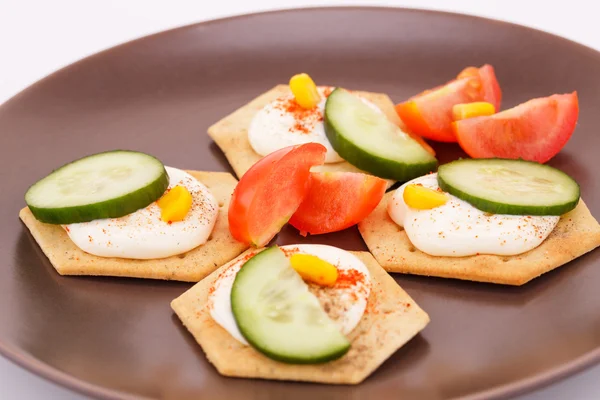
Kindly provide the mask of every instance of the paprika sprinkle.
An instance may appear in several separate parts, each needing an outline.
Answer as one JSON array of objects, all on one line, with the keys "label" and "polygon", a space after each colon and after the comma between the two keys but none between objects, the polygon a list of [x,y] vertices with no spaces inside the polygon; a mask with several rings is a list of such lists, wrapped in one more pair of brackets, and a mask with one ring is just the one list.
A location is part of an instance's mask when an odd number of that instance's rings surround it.
[{"label": "paprika sprinkle", "polygon": [[364,282],[365,278],[364,274],[356,269],[343,270],[339,269],[338,272],[338,277],[335,286],[337,288],[348,288],[356,286],[359,283]]},{"label": "paprika sprinkle", "polygon": [[[294,119],[295,122],[288,132],[304,134],[308,134],[312,132],[317,124],[323,121],[323,111],[318,107],[307,109],[301,106],[293,96],[281,98],[275,103],[274,108],[285,114],[291,115]],[[323,99],[327,98],[334,89],[331,87],[319,87],[318,89]]]}]

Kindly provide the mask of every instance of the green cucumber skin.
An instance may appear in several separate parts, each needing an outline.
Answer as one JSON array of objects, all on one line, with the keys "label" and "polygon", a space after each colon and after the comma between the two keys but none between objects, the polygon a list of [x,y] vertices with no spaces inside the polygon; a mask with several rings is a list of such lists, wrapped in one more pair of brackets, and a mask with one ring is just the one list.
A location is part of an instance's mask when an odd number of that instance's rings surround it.
[{"label": "green cucumber skin", "polygon": [[[347,347],[340,348],[338,352],[329,354],[331,356],[318,357],[314,357],[305,359],[295,358],[289,358],[278,355],[263,349],[258,350],[263,354],[269,358],[286,364],[305,365],[321,364],[336,360],[344,356],[349,350],[351,346],[350,347],[350,343]],[[246,338],[247,341],[255,348],[257,348],[256,345]]]},{"label": "green cucumber skin", "polygon": [[[35,218],[39,221],[45,223],[66,225],[74,223],[90,222],[97,219],[116,218],[125,216],[145,207],[160,198],[169,186],[169,177],[163,164],[162,172],[160,176],[149,185],[156,185],[156,189],[149,193],[146,187],[120,197],[89,205],[83,205],[70,207],[49,209],[36,207],[27,201],[27,193],[37,182],[30,186],[25,195],[25,202]],[[79,158],[64,165],[56,169],[43,179],[50,177],[59,170],[67,166],[91,156],[120,152],[123,153],[138,153],[130,150],[116,150],[112,151],[107,151]],[[146,206],[141,207],[131,206],[131,200],[136,199],[135,203],[140,204],[142,195],[145,191],[145,202],[147,202]],[[157,162],[162,163],[157,158],[146,154],[149,157],[154,158]]]},{"label": "green cucumber skin", "polygon": [[436,170],[438,163],[436,158],[432,156],[432,161],[415,164],[407,164],[380,157],[364,150],[345,138],[336,128],[327,115],[327,107],[325,107],[324,120],[324,127],[327,138],[336,152],[349,163],[358,168],[381,178],[395,180],[401,182],[405,182],[415,178]]},{"label": "green cucumber skin", "polygon": [[238,293],[234,288],[238,279],[243,280],[245,274],[252,273],[253,266],[261,262],[262,257],[268,257],[269,252],[280,251],[276,245],[262,251],[246,261],[237,274],[231,292],[231,297],[232,311],[240,332],[252,347],[269,358],[283,363],[308,365],[309,364],[319,364],[324,363],[338,359],[345,355],[349,350],[351,346],[350,342],[345,346],[341,346],[334,351],[324,356],[318,357],[314,356],[305,358],[291,357],[287,357],[283,355],[274,353],[265,348],[251,336],[245,333],[244,324],[241,325],[237,318],[235,318],[236,313],[235,309],[235,305],[241,302],[243,303],[243,299],[239,299],[236,295]]},{"label": "green cucumber skin", "polygon": [[[580,186],[576,181],[577,192],[576,199],[572,201],[551,206],[526,206],[522,205],[506,204],[482,198],[466,193],[455,187],[447,183],[443,178],[444,168],[449,163],[439,167],[437,178],[439,187],[444,191],[460,199],[465,201],[481,211],[488,212],[493,214],[516,215],[547,216],[560,216],[572,210],[578,205],[580,197]],[[472,162],[478,160],[490,160],[505,161],[508,159],[494,158],[488,158],[486,159],[466,159],[454,161],[453,163],[460,162]],[[519,162],[555,169],[556,168],[530,161],[519,159]],[[509,158],[508,161],[518,161]],[[569,176],[558,169],[557,171]]]}]

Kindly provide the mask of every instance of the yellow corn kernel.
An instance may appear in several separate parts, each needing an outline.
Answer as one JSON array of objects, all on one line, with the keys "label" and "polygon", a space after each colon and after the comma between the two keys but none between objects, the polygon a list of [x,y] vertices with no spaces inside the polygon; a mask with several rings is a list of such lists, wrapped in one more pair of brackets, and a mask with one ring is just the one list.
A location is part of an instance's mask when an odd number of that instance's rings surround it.
[{"label": "yellow corn kernel", "polygon": [[182,221],[189,211],[192,205],[192,197],[187,188],[180,186],[176,186],[171,189],[158,200],[157,203],[161,210],[161,219],[166,222],[173,222]]},{"label": "yellow corn kernel", "polygon": [[490,103],[486,102],[474,102],[472,103],[457,104],[453,106],[452,111],[453,119],[456,121],[474,117],[485,116],[493,115],[496,111],[494,105]]},{"label": "yellow corn kernel", "polygon": [[297,103],[302,107],[306,109],[311,109],[317,106],[321,100],[319,93],[315,84],[311,77],[305,73],[301,73],[293,76],[290,80],[289,85]]},{"label": "yellow corn kernel", "polygon": [[404,202],[411,208],[420,209],[431,209],[442,205],[446,203],[449,197],[445,193],[430,189],[420,185],[414,184],[410,184],[405,187],[403,195]]},{"label": "yellow corn kernel", "polygon": [[337,268],[333,265],[313,255],[296,253],[290,257],[290,261],[291,265],[305,281],[317,284],[323,286],[333,286],[337,280],[338,274]]}]

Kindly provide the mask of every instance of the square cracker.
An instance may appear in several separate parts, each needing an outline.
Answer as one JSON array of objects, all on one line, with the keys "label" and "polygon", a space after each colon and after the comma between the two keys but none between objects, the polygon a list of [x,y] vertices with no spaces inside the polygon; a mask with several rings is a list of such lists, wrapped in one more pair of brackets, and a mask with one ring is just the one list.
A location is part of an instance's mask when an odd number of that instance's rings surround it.
[{"label": "square cracker", "polygon": [[237,183],[236,179],[229,173],[213,172],[186,171],[208,187],[218,202],[220,207],[216,223],[210,238],[206,243],[186,253],[162,259],[138,260],[100,257],[86,253],[75,245],[61,226],[42,223],[35,219],[28,207],[21,209],[19,215],[51,263],[60,275],[84,275],[129,277],[197,282],[225,263],[231,260],[249,247],[236,241],[229,232],[227,213],[230,197]]},{"label": "square cracker", "polygon": [[511,285],[522,285],[546,272],[550,271],[600,246],[600,226],[581,199],[575,209],[563,216],[553,231],[540,246],[523,254],[512,256],[480,255],[461,257],[449,257],[431,256],[420,251],[413,246],[404,230],[392,221],[387,212],[387,205],[394,192],[389,192],[384,197],[376,209],[365,219],[359,223],[359,230],[370,251],[386,271],[493,283]]},{"label": "square cracker", "polygon": [[[358,384],[366,378],[396,351],[423,329],[429,323],[429,317],[399,285],[388,275],[368,252],[351,252],[364,262],[371,274],[371,290],[366,312],[358,325],[349,335],[352,344],[349,352],[340,359],[323,364],[309,365],[286,364],[268,358],[251,347],[241,344],[211,318],[208,307],[208,296],[213,285],[220,272],[236,260],[224,266],[171,302],[172,308],[202,348],[208,359],[222,375],[236,377],[341,384]],[[247,253],[257,250],[250,250],[239,257],[244,257]]]},{"label": "square cracker", "polygon": [[[248,139],[248,129],[255,114],[265,106],[280,97],[291,95],[290,86],[281,84],[276,86],[267,92],[261,95],[208,128],[208,133],[224,153],[228,161],[239,178],[255,163],[263,157],[252,149]],[[394,104],[387,94],[355,91],[356,94],[370,101],[379,107],[391,121],[398,125],[403,126],[395,110]],[[315,171],[363,172],[347,162],[343,161],[339,163],[322,165],[312,168]],[[389,181],[388,187],[394,182]]]}]

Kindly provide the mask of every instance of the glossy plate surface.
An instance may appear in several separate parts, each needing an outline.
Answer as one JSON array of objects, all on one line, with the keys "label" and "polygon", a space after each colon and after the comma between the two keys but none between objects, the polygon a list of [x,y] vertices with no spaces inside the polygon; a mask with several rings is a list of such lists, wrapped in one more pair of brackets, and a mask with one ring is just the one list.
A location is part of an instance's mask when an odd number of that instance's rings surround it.
[{"label": "glossy plate surface", "polygon": [[[358,397],[384,399],[410,398],[437,399],[470,396],[481,398],[513,394],[570,373],[600,359],[600,251],[593,252],[520,288],[397,275],[396,279],[430,315],[432,323],[358,387],[330,386],[222,378],[205,358],[202,351],[171,311],[168,303],[191,285],[145,280],[58,276],[17,217],[27,187],[57,166],[90,153],[121,148],[150,152],[171,166],[202,170],[230,170],[220,151],[205,133],[208,126],[258,95],[302,70],[311,74],[316,82],[390,94],[395,102],[450,79],[466,65],[494,64],[504,95],[503,109],[531,98],[579,90],[581,116],[573,139],[551,163],[579,180],[584,197],[593,214],[600,217],[600,182],[597,178],[600,109],[600,53],[554,36],[514,25],[447,13],[371,8],[341,8],[296,10],[243,16],[181,28],[138,40],[85,59],[42,80],[0,107],[0,181],[4,186],[0,202],[0,351],[38,373],[67,386],[104,398],[131,396],[162,398],[262,399],[266,398],[307,399]],[[356,229],[305,239],[288,227],[278,236],[278,243],[319,242],[356,250],[366,249]],[[436,145],[442,163],[463,155],[456,145]]]}]

